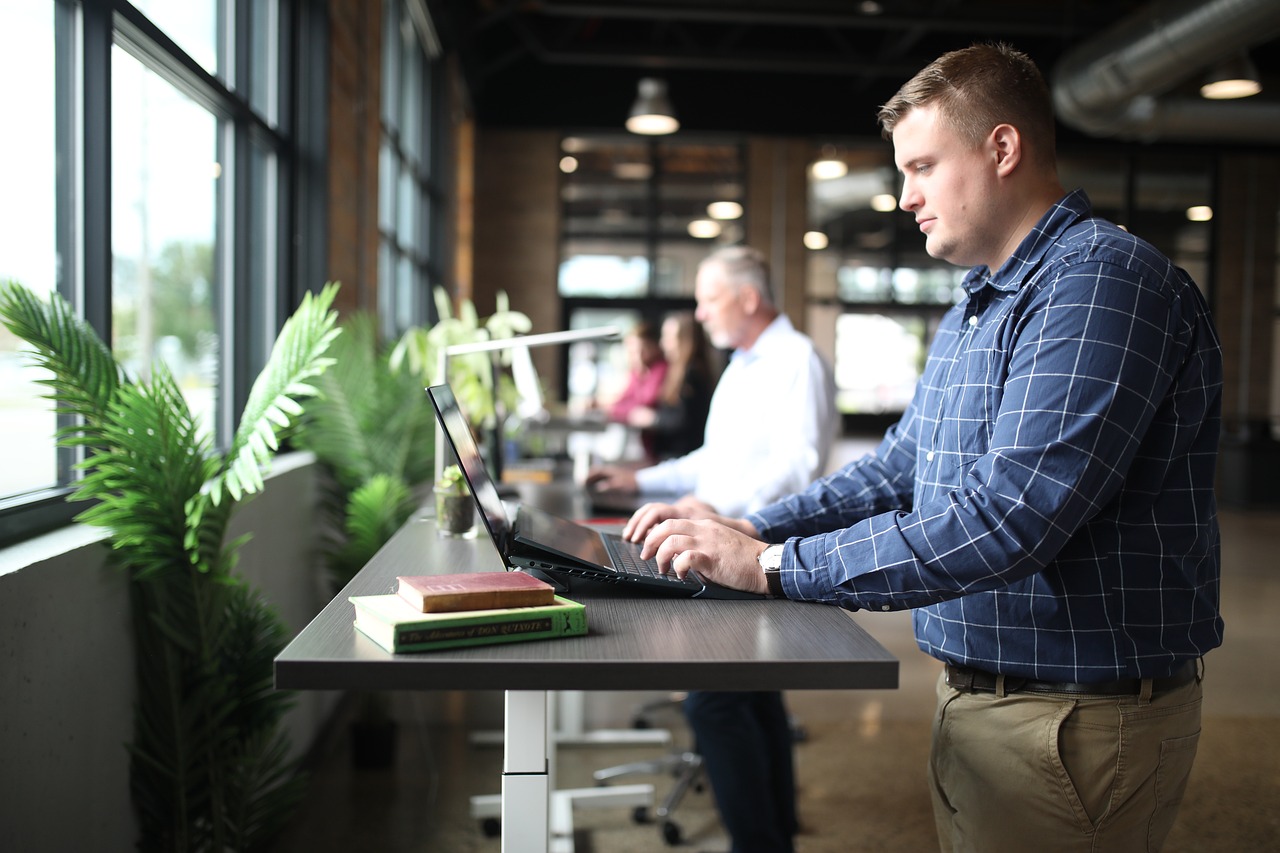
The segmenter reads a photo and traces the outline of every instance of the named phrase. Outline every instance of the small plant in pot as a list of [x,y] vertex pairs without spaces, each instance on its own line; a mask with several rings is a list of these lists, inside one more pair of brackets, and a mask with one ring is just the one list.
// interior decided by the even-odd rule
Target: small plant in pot
[[440,479],[434,486],[434,490],[437,524],[442,535],[453,536],[466,536],[472,533],[474,526],[474,509],[471,497],[459,466],[455,464],[444,467]]

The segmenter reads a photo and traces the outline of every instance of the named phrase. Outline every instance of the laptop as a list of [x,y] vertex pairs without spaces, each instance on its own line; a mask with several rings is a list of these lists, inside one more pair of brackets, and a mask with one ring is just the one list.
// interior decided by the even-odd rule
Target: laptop
[[487,470],[466,419],[447,383],[427,388],[439,424],[467,482],[484,527],[509,570],[519,568],[533,572],[557,586],[563,592],[573,593],[574,588],[630,594],[705,598],[758,599],[764,596],[715,585],[690,571],[682,580],[674,574],[659,574],[656,562],[639,558],[641,545],[626,541],[618,534],[579,524],[523,504],[518,505],[512,521]]

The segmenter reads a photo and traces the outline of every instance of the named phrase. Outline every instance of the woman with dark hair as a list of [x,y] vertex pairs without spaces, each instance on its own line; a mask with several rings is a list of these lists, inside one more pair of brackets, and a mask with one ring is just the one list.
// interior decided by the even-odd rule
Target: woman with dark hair
[[702,445],[711,396],[714,385],[705,334],[690,311],[668,315],[662,326],[660,341],[668,370],[656,404],[652,409],[633,411],[630,423],[645,430],[655,459],[660,460],[682,456]]

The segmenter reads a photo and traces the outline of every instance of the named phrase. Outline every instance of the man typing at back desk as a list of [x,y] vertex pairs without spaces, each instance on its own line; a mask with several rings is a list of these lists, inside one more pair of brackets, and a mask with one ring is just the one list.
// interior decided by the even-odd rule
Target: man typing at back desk
[[[834,389],[829,368],[807,337],[797,331],[773,304],[767,263],[759,252],[745,247],[732,247],[715,252],[700,264],[696,281],[697,318],[715,347],[734,351],[713,393],[703,446],[685,456],[637,471],[610,465],[590,471],[588,485],[631,492],[688,494],[680,503],[688,512],[738,514],[754,511],[802,487],[824,471],[835,424]],[[737,853],[791,851],[796,822],[791,733],[780,691],[730,693],[693,691],[684,704],[722,818]]]

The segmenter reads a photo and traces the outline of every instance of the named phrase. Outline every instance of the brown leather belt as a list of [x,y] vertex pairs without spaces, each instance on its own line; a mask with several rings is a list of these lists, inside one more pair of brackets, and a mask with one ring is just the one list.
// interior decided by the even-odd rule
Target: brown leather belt
[[[1048,682],[1005,675],[1003,688],[1006,693],[1022,692],[1098,696],[1138,696],[1142,690],[1142,679],[1125,679],[1116,681],[1092,683]],[[946,664],[946,684],[955,689],[968,692],[996,692],[998,675],[972,668]],[[1188,661],[1177,671],[1169,676],[1152,679],[1152,696],[1186,685],[1195,679],[1197,672],[1196,661]]]

